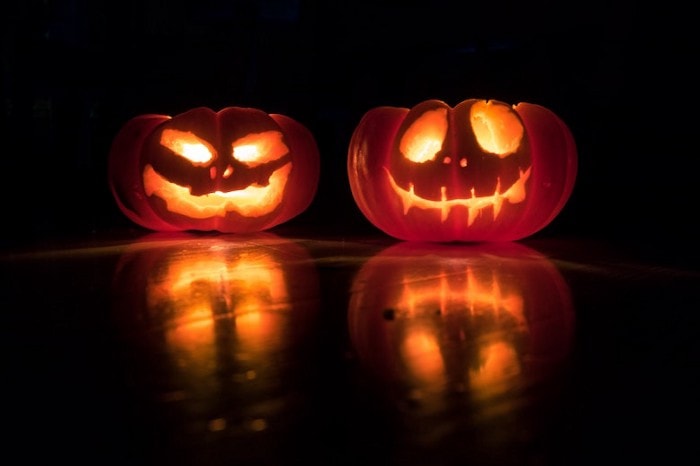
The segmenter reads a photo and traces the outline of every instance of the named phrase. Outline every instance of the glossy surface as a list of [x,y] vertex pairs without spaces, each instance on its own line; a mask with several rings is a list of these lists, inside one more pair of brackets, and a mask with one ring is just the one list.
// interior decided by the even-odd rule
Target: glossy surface
[[[234,1],[172,2],[141,0],[121,2],[79,1],[10,2],[4,4],[2,88],[3,168],[3,230],[0,236],[0,325],[3,464],[14,465],[375,465],[685,465],[697,458],[698,381],[700,223],[697,218],[696,119],[687,117],[697,94],[697,16],[673,4],[614,2],[581,3],[483,2],[464,2],[384,2]],[[406,354],[422,364],[389,364],[402,339],[390,333],[392,321],[412,330],[414,322],[397,312],[348,321],[352,283],[370,259],[395,244],[368,223],[354,202],[347,183],[347,151],[352,132],[364,113],[378,105],[408,106],[432,98],[457,103],[467,96],[499,97],[507,102],[536,101],[557,113],[572,129],[581,157],[572,199],[547,227],[521,243],[549,259],[568,285],[574,309],[573,347],[552,371],[529,372],[535,361],[510,357],[537,354],[522,345],[495,344],[490,360],[505,363],[502,395],[474,398],[475,384],[458,391],[485,342],[528,342],[504,313],[482,323],[452,314],[464,335],[481,335],[480,344],[467,345],[434,315],[420,322],[426,330]],[[308,127],[318,141],[322,167],[319,190],[308,210],[274,232],[306,249],[296,267],[280,266],[282,249],[248,239],[203,262],[221,273],[218,282],[187,261],[199,248],[184,245],[178,260],[165,261],[170,249],[148,246],[116,205],[106,181],[108,148],[119,128],[132,116],[151,113],[177,114],[204,105],[217,110],[233,103],[290,115]],[[258,267],[254,276],[259,298],[271,311],[238,316],[233,297],[246,289],[237,283],[243,250],[258,251],[270,270],[269,279],[317,273],[319,300],[300,300],[291,287],[266,289]],[[196,292],[170,300],[166,285],[188,263]],[[285,298],[296,301],[294,319],[270,309]],[[143,299],[149,279],[155,310],[129,304]],[[421,358],[416,348],[439,348],[445,356]],[[118,264],[129,250],[131,266],[116,279]],[[201,311],[175,312],[174,302],[196,305]],[[501,276],[502,296],[518,296]],[[364,335],[385,335],[383,347]],[[149,260],[158,273],[147,273]]]
[[695,385],[699,272],[664,260],[651,260],[591,240],[544,238],[483,246],[441,246],[396,242],[384,236],[321,236],[295,231],[247,236],[219,235],[148,234],[127,230],[72,240],[54,240],[3,252],[2,324],[5,453],[27,464],[65,459],[75,464],[219,465],[288,464],[375,464],[590,465],[604,457],[618,463],[653,458],[664,464],[677,464],[694,446]]

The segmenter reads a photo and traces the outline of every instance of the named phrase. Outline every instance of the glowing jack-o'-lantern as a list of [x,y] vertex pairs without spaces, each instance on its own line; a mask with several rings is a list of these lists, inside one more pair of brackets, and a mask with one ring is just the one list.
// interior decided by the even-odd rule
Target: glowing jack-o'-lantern
[[217,112],[201,107],[173,117],[162,115],[144,115],[133,118],[123,126],[113,142],[109,158],[109,181],[111,190],[119,208],[129,219],[146,228],[158,231],[213,230],[232,233],[246,233],[266,230],[297,216],[309,206],[316,192],[319,176],[319,154],[314,138],[304,126],[288,117],[277,114],[267,114],[257,109],[229,107]]
[[512,241],[531,235],[548,225],[559,213],[572,193],[577,170],[577,153],[571,131],[552,111],[538,105],[523,103],[513,106],[493,100],[469,99],[452,108],[438,100],[425,101],[412,108],[378,107],[366,113],[356,128],[349,146],[347,167],[352,194],[359,208],[372,224],[391,236],[405,240],[445,242],[454,241]]
[[268,402],[290,388],[294,377],[285,372],[299,369],[295,364],[303,360],[308,335],[314,324],[319,303],[318,276],[307,252],[300,244],[263,233],[245,237],[246,241],[229,241],[214,237],[201,237],[160,233],[148,236],[130,245],[118,262],[113,281],[113,297],[115,319],[122,334],[133,344],[135,373],[143,373],[143,383],[156,379],[154,398],[166,401],[178,401],[177,410],[184,410],[188,433],[199,430],[203,436],[232,426],[257,432],[284,416],[280,406]]
[[499,394],[531,386],[551,374],[567,360],[573,340],[574,320],[573,306],[568,286],[554,265],[540,253],[515,243],[488,243],[471,246],[418,244],[407,242],[390,247],[367,261],[353,280],[348,316],[351,342],[361,361],[385,384],[399,392],[399,399],[419,397],[426,410],[434,412],[445,409],[446,394],[456,394],[485,409],[492,407]]

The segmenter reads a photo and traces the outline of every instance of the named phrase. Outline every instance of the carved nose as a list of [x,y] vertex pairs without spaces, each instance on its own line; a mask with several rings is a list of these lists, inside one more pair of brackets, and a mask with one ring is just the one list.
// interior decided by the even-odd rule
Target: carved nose
[[[467,167],[468,163],[467,159],[468,158],[464,157],[460,159],[459,164],[462,168],[463,168]],[[452,161],[451,157],[447,156],[446,155],[443,159],[443,163],[447,165],[451,163],[452,163]]]
[[[225,179],[229,178],[232,174],[234,170],[232,166],[228,165],[221,176]],[[216,178],[217,174],[217,169],[215,166],[211,166],[209,172],[210,170],[210,177],[213,181]]]

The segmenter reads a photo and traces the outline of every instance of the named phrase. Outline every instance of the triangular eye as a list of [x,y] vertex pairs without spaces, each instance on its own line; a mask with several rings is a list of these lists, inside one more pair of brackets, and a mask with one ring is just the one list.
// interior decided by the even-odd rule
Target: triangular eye
[[520,146],[524,131],[523,125],[512,109],[505,105],[482,101],[478,101],[471,107],[470,122],[478,143],[484,151],[503,158],[517,151]]
[[263,132],[250,134],[236,140],[232,144],[232,154],[233,158],[246,165],[252,167],[279,159],[288,153],[289,149],[282,140],[283,136],[279,131],[267,131]]
[[400,142],[399,150],[408,160],[418,163],[422,163],[434,160],[441,149],[448,129],[447,114],[447,110],[443,108],[431,110],[425,112],[412,123],[405,132]]
[[215,151],[209,143],[190,132],[171,129],[164,129],[161,135],[160,144],[169,149],[176,154],[186,159],[196,165],[204,165],[210,162],[214,157]]

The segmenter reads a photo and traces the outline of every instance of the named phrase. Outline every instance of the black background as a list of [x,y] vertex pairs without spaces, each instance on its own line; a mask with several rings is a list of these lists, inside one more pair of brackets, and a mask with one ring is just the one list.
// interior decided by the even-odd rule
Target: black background
[[649,245],[652,250],[668,249],[684,259],[696,236],[697,158],[696,78],[697,42],[691,10],[671,3],[599,2],[542,2],[358,1],[314,2],[303,0],[234,1],[55,1],[7,2],[3,8],[3,122],[4,139],[3,234],[6,244],[134,227],[116,208],[106,183],[106,159],[113,136],[128,119],[143,113],[177,114],[195,107],[247,106],[290,116],[308,127],[316,138],[322,157],[321,181],[313,205],[290,224],[322,231],[349,233],[353,228],[373,231],[353,202],[345,171],[348,141],[363,113],[380,104],[408,107],[434,97],[452,105],[469,98],[490,98],[510,103],[529,102],[547,106],[571,126],[579,151],[579,173],[574,193],[562,213],[539,236],[578,235]]
[[[583,464],[682,464],[696,455],[698,329],[698,117],[698,31],[693,4],[618,1],[598,2],[378,1],[232,0],[14,1],[0,7],[2,26],[2,204],[0,245],[11,252],[0,263],[0,293],[4,418],[9,434],[1,445],[10,458],[63,459],[75,464],[252,464],[256,454],[282,460],[266,464],[346,464],[384,460],[398,454],[405,464]],[[393,417],[348,356],[346,312],[352,277],[365,259],[385,245],[383,236],[360,213],[351,196],[346,171],[347,145],[363,113],[381,104],[410,107],[432,97],[453,105],[471,97],[545,105],[570,126],[579,150],[579,174],[571,199],[550,226],[523,242],[553,259],[570,285],[576,309],[576,347],[559,397],[539,401],[540,390],[527,394],[521,418],[485,426],[458,410],[426,424],[418,418]],[[194,417],[172,417],[151,395],[161,393],[160,355],[126,345],[115,334],[113,318],[139,309],[116,309],[112,283],[120,248],[109,248],[112,233],[123,242],[143,233],[119,211],[107,186],[107,155],[114,136],[128,119],[147,112],[173,115],[198,107],[245,106],[292,117],[312,130],[321,152],[322,173],[317,194],[309,210],[275,230],[290,233],[311,251],[321,284],[319,317],[299,354],[279,354],[291,374],[268,401],[282,400],[291,413],[282,436],[273,429],[256,436],[230,434],[211,444],[189,434]],[[432,439],[446,432],[457,433],[424,456],[412,457],[420,448],[407,444],[404,427]],[[234,389],[209,402],[226,414],[237,415],[246,409],[244,396]],[[139,290],[125,286],[115,295],[123,300]],[[18,254],[22,247],[38,245],[34,254]],[[72,244],[101,246],[71,249]]]

